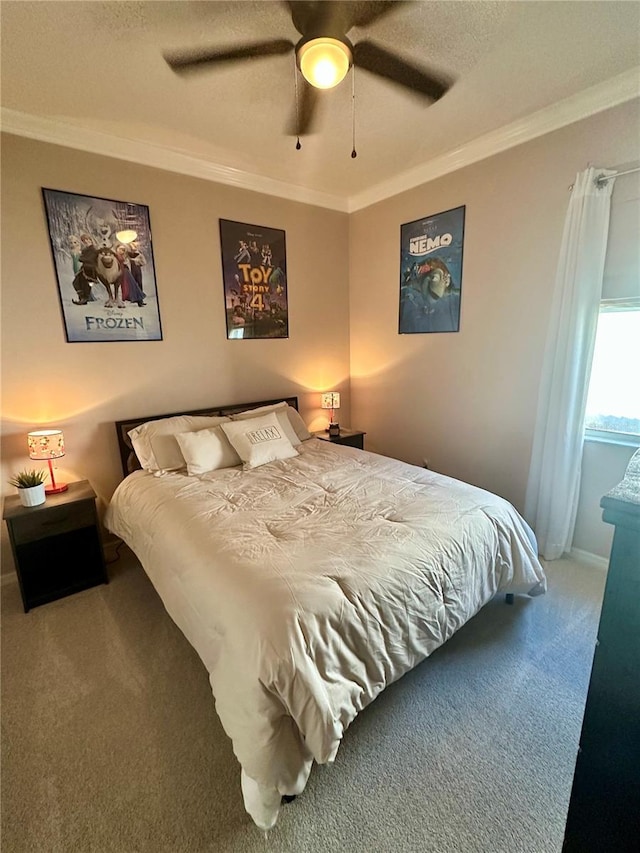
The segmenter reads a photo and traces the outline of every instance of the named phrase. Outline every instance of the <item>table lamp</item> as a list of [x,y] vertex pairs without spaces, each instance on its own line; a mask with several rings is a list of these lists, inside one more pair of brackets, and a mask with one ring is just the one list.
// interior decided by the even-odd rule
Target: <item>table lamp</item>
[[322,393],[321,408],[330,410],[331,412],[329,425],[326,431],[331,435],[340,435],[340,430],[339,423],[334,422],[334,416],[335,410],[340,408],[340,393],[337,392]]
[[51,460],[65,456],[64,436],[62,431],[58,429],[49,429],[29,432],[28,437],[29,456],[33,460],[48,460],[51,487],[45,488],[45,494],[53,494],[63,492],[68,488],[67,484],[56,484]]

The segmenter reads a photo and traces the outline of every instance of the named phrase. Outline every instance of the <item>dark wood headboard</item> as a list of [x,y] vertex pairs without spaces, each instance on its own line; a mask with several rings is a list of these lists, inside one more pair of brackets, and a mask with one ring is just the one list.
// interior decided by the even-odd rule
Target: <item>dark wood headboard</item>
[[134,471],[139,469],[140,465],[132,446],[128,433],[136,427],[149,421],[182,415],[211,416],[228,416],[259,407],[273,404],[283,401],[298,410],[298,397],[281,397],[274,399],[254,402],[212,407],[203,409],[151,415],[137,418],[117,421],[115,423],[122,468],[123,473],[125,477]]

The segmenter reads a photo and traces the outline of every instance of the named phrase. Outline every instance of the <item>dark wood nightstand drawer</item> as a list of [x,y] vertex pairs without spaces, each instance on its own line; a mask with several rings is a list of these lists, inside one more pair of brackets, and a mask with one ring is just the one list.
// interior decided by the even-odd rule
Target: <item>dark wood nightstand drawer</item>
[[334,442],[342,445],[354,447],[361,449],[364,447],[364,433],[357,433],[353,435],[341,434],[339,436],[334,438]]
[[364,437],[366,433],[362,431],[350,430],[343,427],[337,436],[331,436],[325,431],[320,431],[312,433],[313,436],[321,440],[330,442],[336,444],[344,445],[354,447],[360,449],[364,449]]
[[93,526],[96,522],[94,501],[82,501],[70,505],[48,508],[43,512],[35,511],[31,514],[13,519],[12,526],[14,541],[18,545],[69,532],[79,528]]

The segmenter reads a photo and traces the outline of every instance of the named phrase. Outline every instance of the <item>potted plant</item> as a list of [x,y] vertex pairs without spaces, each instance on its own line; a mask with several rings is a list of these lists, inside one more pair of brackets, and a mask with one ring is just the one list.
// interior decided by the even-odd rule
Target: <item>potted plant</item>
[[17,487],[20,500],[23,506],[28,507],[38,506],[45,502],[45,489],[46,471],[33,469],[31,470],[24,470],[9,479],[9,484]]

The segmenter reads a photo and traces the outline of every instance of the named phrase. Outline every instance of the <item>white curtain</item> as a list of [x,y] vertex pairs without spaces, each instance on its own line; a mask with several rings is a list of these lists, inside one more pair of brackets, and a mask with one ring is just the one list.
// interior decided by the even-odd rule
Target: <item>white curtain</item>
[[550,322],[544,358],[533,447],[525,503],[525,516],[535,531],[541,555],[548,560],[556,559],[570,549],[574,530],[579,492],[585,412],[598,317],[609,224],[610,203],[614,179],[598,184],[597,177],[616,174],[600,169],[590,168],[577,175],[572,191],[565,222],[555,282]]

